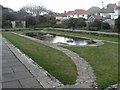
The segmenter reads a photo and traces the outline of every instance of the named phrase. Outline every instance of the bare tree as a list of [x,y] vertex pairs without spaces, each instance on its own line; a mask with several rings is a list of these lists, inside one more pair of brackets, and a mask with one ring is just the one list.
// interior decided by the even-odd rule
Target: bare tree
[[33,15],[34,16],[41,15],[45,13],[48,14],[48,11],[44,6],[40,5],[35,5],[29,4],[31,5],[27,5],[21,8],[23,9],[27,12]]

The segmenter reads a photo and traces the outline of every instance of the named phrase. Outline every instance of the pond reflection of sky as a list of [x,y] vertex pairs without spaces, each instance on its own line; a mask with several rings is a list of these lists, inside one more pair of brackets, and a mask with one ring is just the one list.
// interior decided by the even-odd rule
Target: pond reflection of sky
[[51,43],[55,43],[56,44],[61,43],[69,45],[87,45],[88,44],[86,40],[80,39],[75,39],[62,36],[55,36],[53,37],[49,37],[48,39],[48,37],[45,39],[44,40]]

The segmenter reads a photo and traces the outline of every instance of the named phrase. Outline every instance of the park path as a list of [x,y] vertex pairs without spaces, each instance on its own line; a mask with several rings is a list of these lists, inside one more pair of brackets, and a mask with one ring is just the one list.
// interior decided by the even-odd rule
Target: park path
[[6,41],[3,37],[2,39],[2,80],[0,81],[2,84],[2,88],[43,88],[39,82],[37,80],[21,62],[22,61],[19,61],[16,57],[11,51],[8,46]]

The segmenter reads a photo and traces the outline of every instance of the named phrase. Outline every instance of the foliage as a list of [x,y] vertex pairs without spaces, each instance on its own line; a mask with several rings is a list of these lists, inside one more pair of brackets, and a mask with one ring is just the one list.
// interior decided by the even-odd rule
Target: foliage
[[89,26],[89,30],[93,30],[97,31],[101,29],[101,23],[103,23],[99,20],[94,20],[94,22],[90,23]]
[[53,13],[53,11],[48,9],[44,6],[42,5],[30,4],[31,5],[27,5],[21,8],[21,10],[23,10],[28,13],[32,15],[32,16],[36,16],[43,15],[43,13],[46,14],[52,15]]
[[38,16],[27,16],[25,19],[27,26],[28,27],[39,28],[52,27],[56,24],[56,20],[55,17],[47,15],[40,15]]
[[[5,28],[11,28],[11,21],[17,21],[15,20],[19,21],[24,20],[26,21],[26,26],[29,27],[53,27],[51,26],[55,25],[56,21],[55,17],[51,16],[53,15],[53,12],[52,11],[45,8],[43,7],[45,6],[37,6],[29,5],[31,6],[26,6],[22,8],[18,11],[16,12],[13,10],[9,8],[6,8],[2,7],[3,16],[2,21],[2,27]],[[45,13],[47,14],[44,15],[40,15],[44,13]]]
[[89,30],[96,30],[94,31],[103,30],[110,29],[110,25],[108,23],[100,21],[101,20],[95,20],[94,22],[90,23],[89,24]]
[[73,22],[75,23],[75,28],[79,28],[86,27],[86,23],[84,19],[82,18],[71,18],[67,20],[64,20],[62,23],[62,24],[64,28],[72,28],[73,24],[72,26]]
[[102,23],[102,27],[104,30],[109,29],[110,29],[110,25],[108,23],[104,22]]

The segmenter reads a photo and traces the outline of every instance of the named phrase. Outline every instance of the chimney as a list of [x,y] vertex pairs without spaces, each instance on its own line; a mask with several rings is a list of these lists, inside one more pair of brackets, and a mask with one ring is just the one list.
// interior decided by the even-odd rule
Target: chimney
[[66,11],[63,12],[66,13]]

